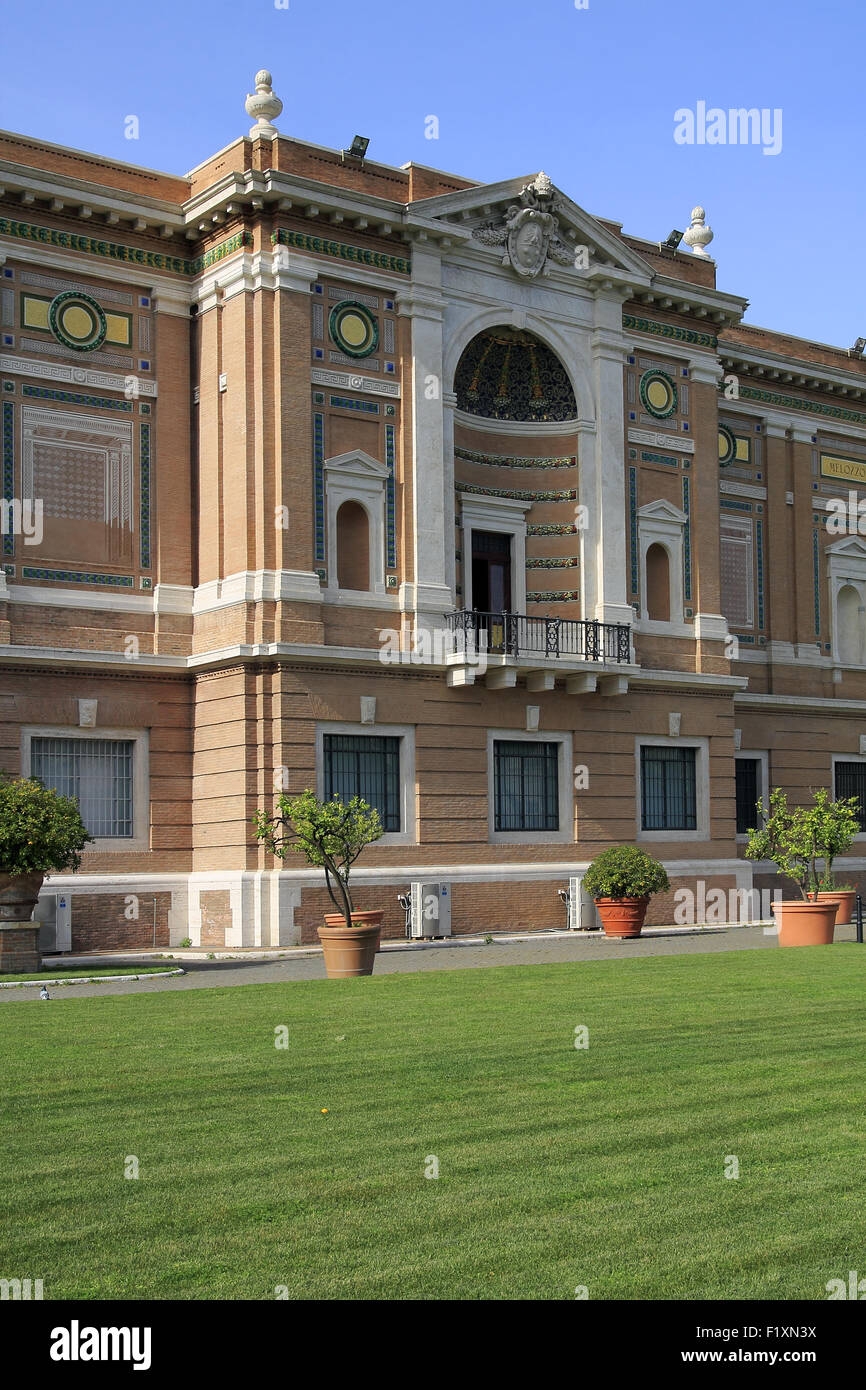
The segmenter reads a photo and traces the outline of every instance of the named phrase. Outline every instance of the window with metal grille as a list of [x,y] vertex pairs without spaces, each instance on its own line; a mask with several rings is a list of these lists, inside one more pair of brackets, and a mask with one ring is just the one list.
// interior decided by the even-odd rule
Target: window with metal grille
[[641,822],[643,830],[696,830],[696,748],[643,746],[641,750]]
[[756,806],[758,795],[758,778],[759,760],[750,758],[737,758],[735,762],[736,796],[736,834],[745,834],[759,824]]
[[396,737],[336,734],[325,734],[323,738],[324,796],[326,800],[336,796],[346,804],[357,795],[379,812],[384,832],[399,832],[401,828],[400,797],[400,739]]
[[88,832],[96,838],[133,838],[133,740],[33,737],[31,741],[31,775],[62,794],[76,799]]
[[499,831],[557,831],[559,827],[558,759],[559,744],[555,743],[520,741],[495,741],[494,746],[494,830]]
[[835,766],[835,798],[839,800],[855,796],[859,798],[859,808],[855,808],[859,822],[860,832],[866,831],[866,763],[836,761]]

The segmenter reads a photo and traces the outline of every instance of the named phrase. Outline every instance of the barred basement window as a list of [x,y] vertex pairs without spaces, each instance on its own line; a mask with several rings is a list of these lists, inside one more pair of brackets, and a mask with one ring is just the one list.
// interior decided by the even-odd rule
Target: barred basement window
[[401,828],[400,801],[400,738],[393,737],[335,734],[325,734],[323,738],[324,796],[326,800],[336,796],[346,804],[357,795],[378,811],[385,832],[399,832]]
[[33,737],[30,744],[31,775],[62,794],[76,799],[88,832],[96,838],[133,838],[133,740],[122,740]]
[[495,741],[494,746],[494,794],[495,800],[494,827],[495,831],[555,831],[559,830],[558,753],[559,744],[555,743],[520,741]]
[[750,758],[736,758],[735,764],[736,806],[736,834],[747,834],[749,830],[756,828],[758,824],[757,806],[758,792],[758,776],[759,760]]
[[643,746],[641,750],[641,822],[643,830],[695,830],[697,826],[696,813],[696,749],[687,747]]
[[859,798],[859,808],[854,808],[858,815],[860,831],[866,833],[866,763],[836,761],[835,766],[835,798],[839,800],[855,796]]

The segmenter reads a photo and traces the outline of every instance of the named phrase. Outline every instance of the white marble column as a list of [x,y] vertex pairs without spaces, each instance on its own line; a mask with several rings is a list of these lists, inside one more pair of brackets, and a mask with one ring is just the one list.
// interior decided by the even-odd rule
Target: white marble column
[[628,572],[625,473],[625,445],[623,415],[623,366],[626,350],[622,328],[622,296],[598,294],[595,303],[595,324],[592,335],[592,375],[596,417],[595,445],[584,450],[581,463],[580,501],[588,508],[588,528],[583,534],[582,557],[583,616],[610,623],[633,624],[634,612],[628,600],[627,579]]
[[[441,255],[416,242],[412,252],[412,281],[398,296],[399,313],[410,318],[412,358],[411,373],[411,418],[414,554],[414,583],[401,586],[401,606],[404,611],[415,611],[420,626],[441,625],[441,615],[453,606],[447,559],[448,548],[453,549],[453,485],[446,496],[445,437],[443,363],[443,320],[444,300],[441,290]],[[450,513],[450,533],[445,525]]]

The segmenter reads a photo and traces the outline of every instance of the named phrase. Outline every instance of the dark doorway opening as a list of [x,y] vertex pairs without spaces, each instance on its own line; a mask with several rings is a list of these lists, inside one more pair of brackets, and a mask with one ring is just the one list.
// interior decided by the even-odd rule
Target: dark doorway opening
[[506,534],[472,530],[472,606],[475,611],[487,613],[505,613],[511,611],[511,536]]

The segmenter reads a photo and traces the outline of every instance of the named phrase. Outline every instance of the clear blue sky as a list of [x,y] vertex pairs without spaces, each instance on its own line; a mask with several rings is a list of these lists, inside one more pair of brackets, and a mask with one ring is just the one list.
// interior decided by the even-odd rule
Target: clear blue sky
[[[0,30],[0,126],[40,138],[182,174],[250,127],[242,103],[258,67],[270,67],[284,110],[278,124],[284,133],[340,148],[357,132],[370,137],[369,157],[397,165],[411,159],[489,182],[543,169],[586,210],[621,221],[626,231],[655,239],[687,226],[690,207],[703,202],[714,231],[719,287],[750,298],[749,321],[847,347],[866,332],[866,289],[862,260],[865,214],[863,69],[866,10],[860,0],[707,0],[665,5],[646,0],[591,0],[582,11],[570,0],[290,0],[284,10],[270,0],[122,2],[13,4],[6,0]],[[782,150],[773,157],[754,145],[680,145],[673,140],[676,110],[706,107],[782,109]],[[139,117],[140,139],[124,139],[124,118]],[[425,139],[425,117],[438,116],[439,139]]]

